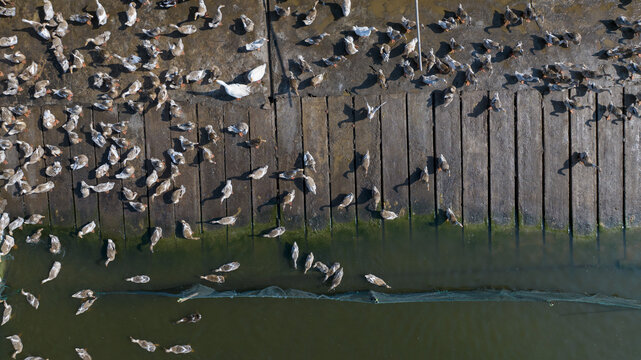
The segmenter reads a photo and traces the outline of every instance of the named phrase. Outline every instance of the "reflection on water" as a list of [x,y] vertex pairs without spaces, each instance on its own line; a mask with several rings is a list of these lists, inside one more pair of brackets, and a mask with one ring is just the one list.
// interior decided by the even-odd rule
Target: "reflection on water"
[[[54,359],[74,359],[74,347],[86,347],[95,359],[170,358],[176,355],[161,353],[148,354],[129,342],[129,336],[151,340],[164,346],[189,343],[197,351],[184,358],[210,359],[222,356],[234,358],[366,357],[398,359],[429,355],[439,358],[596,358],[631,357],[641,350],[635,333],[641,312],[593,305],[558,303],[435,303],[373,304],[294,299],[197,299],[178,304],[175,298],[157,296],[109,295],[101,296],[86,314],[73,316],[81,302],[69,296],[77,290],[91,288],[99,292],[174,289],[198,283],[198,277],[229,261],[240,261],[240,269],[228,275],[226,283],[214,287],[221,290],[254,290],[273,285],[324,294],[329,287],[320,283],[320,273],[294,271],[289,260],[290,243],[279,239],[247,238],[230,242],[210,240],[184,248],[163,249],[155,254],[118,244],[117,259],[105,269],[101,244],[70,238],[62,239],[65,253],[57,258],[48,253],[45,244],[27,246],[22,235],[17,237],[18,249],[13,251],[5,279],[8,285],[4,294],[14,309],[14,318],[1,329],[4,336],[20,332],[25,346],[24,355],[39,355]],[[345,277],[338,293],[371,289],[383,292],[407,293],[444,289],[474,289],[483,288],[558,291],[616,296],[641,300],[638,277],[641,266],[641,235],[602,235],[599,240],[570,240],[566,235],[527,233],[516,236],[511,232],[489,236],[483,231],[462,233],[454,228],[415,230],[411,236],[387,223],[383,237],[376,231],[334,234],[333,238],[317,236],[312,240],[298,239],[302,263],[309,250],[326,263],[338,261],[345,267]],[[371,272],[385,279],[393,289],[372,288],[361,276]],[[204,316],[200,323],[175,325],[171,322],[197,310]],[[41,307],[34,311],[19,293],[21,287],[40,297]],[[59,278],[41,286],[54,260],[63,262]],[[138,274],[149,274],[153,281],[144,285],[125,283],[123,278]],[[8,340],[0,343],[0,357],[5,358],[12,352]]]

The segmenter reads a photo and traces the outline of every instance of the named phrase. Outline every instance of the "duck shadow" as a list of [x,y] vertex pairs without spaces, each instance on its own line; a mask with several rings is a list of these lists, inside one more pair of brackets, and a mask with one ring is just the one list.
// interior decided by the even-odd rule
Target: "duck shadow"
[[409,187],[411,175],[409,175],[404,181],[400,183],[393,186],[393,188],[394,192],[398,193],[400,188],[405,187]]
[[464,86],[465,85],[466,77],[465,73],[462,71],[456,71],[455,75],[452,81],[452,85],[457,88],[460,88]]
[[[451,48],[449,44],[450,43],[444,42],[446,41],[442,41],[439,43],[439,47],[435,53],[435,54],[438,58],[442,58],[443,57],[451,52]],[[475,43],[471,44],[474,45],[474,44]]]
[[551,100],[552,110],[554,111],[550,112],[550,115],[555,116],[559,116],[559,114],[564,114],[568,112],[564,102],[562,101],[555,100]]
[[327,2],[323,4],[327,6],[328,6],[333,17],[333,20],[336,21],[343,17],[343,13],[341,5],[337,3],[331,3]]
[[607,33],[612,33],[616,32],[619,28],[615,21],[611,19],[603,19],[598,21],[605,27]]
[[216,188],[215,188],[210,196],[202,199],[201,204],[202,205],[204,205],[206,201],[215,200],[217,200],[221,198],[223,194],[222,195],[222,191],[226,184],[226,181],[221,181],[220,185]]
[[49,43],[49,41],[46,41],[39,36],[34,28],[29,26],[29,27],[24,28],[20,29],[16,29],[13,31],[19,32],[23,32],[27,33],[35,39],[39,41],[41,44],[45,45]]
[[625,81],[629,76],[629,72],[627,68],[625,66],[617,64],[612,64],[613,67],[618,78],[618,79],[614,80],[618,83],[621,83]]
[[513,52],[513,48],[510,46],[505,46],[504,45],[502,51],[497,52],[493,58],[492,57],[492,62],[495,63],[499,63],[506,60],[510,59]]
[[399,65],[395,66],[388,78],[388,81],[394,81],[398,80],[402,77],[404,76],[404,72],[402,68],[399,63]]
[[122,31],[126,29],[127,29],[128,26],[126,25],[127,19],[128,21],[126,12],[122,11],[124,12],[118,12],[118,14],[117,15],[120,22],[120,27],[119,25],[118,30]]
[[495,10],[492,16],[491,25],[484,28],[483,31],[489,34],[490,34],[490,30],[495,29],[499,29],[503,27],[504,21],[504,15]]
[[597,124],[604,116],[607,110],[607,106],[602,104],[597,103],[596,106],[596,115],[593,117],[587,119],[584,123],[587,127],[592,127],[592,123],[593,123]]
[[530,35],[530,36],[532,40],[532,48],[530,48],[530,53],[534,56],[536,51],[540,51],[546,48],[547,48],[546,42],[544,38],[540,36],[536,35]]
[[338,127],[341,128],[345,124],[351,124],[352,128],[355,124],[355,115],[354,117],[355,110],[354,108],[346,104],[345,104],[343,108],[343,113],[347,118],[343,120],[337,122]]
[[437,34],[441,34],[445,32],[446,31],[437,24],[439,23],[429,23],[431,24],[427,24],[427,27],[433,32]]
[[467,116],[476,118],[477,117],[485,113],[487,113],[489,107],[490,101],[487,95],[483,95],[482,99],[475,106],[470,113],[467,114]]
[[[257,206],[258,213],[259,212],[261,212],[265,207],[278,206],[280,198],[278,195],[269,199],[265,202]],[[272,176],[269,177],[272,178]]]
[[445,210],[439,208],[436,212],[434,220],[428,225],[435,226],[440,226],[445,224],[447,220],[447,215]]
[[340,205],[345,198],[347,194],[346,193],[343,193],[339,194],[331,200],[329,205],[325,205],[321,206],[321,209],[328,208],[333,208],[338,210],[335,211],[346,211],[349,207],[350,206],[354,205],[354,202],[353,202],[343,209],[338,209],[339,204]]
[[245,35],[247,33],[244,28],[242,21],[239,16],[239,18],[234,19],[232,23],[230,24],[229,29],[230,31],[239,36]]
[[149,228],[148,228],[146,232],[140,237],[140,242],[136,245],[136,249],[141,252],[145,250],[144,248],[148,247],[151,243],[151,236],[154,230],[155,229]]
[[564,166],[557,170],[557,174],[564,176],[566,176],[566,172],[565,171],[570,169],[571,168],[575,165],[575,156],[576,152],[569,157],[571,158],[566,159],[563,164],[563,165]]
[[365,54],[367,57],[371,58],[373,64],[376,65],[382,65],[382,58],[380,55],[380,48],[374,46],[369,49],[368,50]]
[[366,77],[361,84],[356,86],[352,88],[352,92],[358,94],[358,90],[367,89],[372,87],[376,85],[376,84],[378,80],[378,76],[372,73],[368,73]]
[[632,3],[632,0],[619,0],[618,8],[625,10],[627,10],[625,6],[626,6]]
[[365,204],[372,200],[373,199],[372,190],[364,187],[361,187],[360,191],[357,195],[355,201],[356,204],[359,205]]

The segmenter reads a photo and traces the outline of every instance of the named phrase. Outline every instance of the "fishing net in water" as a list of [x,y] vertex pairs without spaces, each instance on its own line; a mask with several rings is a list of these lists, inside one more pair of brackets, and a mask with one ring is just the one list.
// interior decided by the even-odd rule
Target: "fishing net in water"
[[[576,293],[529,290],[499,290],[489,289],[467,290],[448,290],[399,294],[370,291],[361,291],[333,294],[320,294],[294,289],[283,289],[276,286],[271,286],[260,290],[236,291],[218,291],[214,289],[200,284],[196,284],[182,291],[137,292],[117,292],[121,294],[137,294],[176,297],[179,302],[195,299],[271,298],[280,299],[299,299],[345,301],[349,302],[383,304],[407,303],[454,302],[545,302],[549,303],[562,302],[598,305],[631,309],[641,309],[641,301],[637,300],[598,294],[589,295]],[[103,293],[103,295],[114,293]]]

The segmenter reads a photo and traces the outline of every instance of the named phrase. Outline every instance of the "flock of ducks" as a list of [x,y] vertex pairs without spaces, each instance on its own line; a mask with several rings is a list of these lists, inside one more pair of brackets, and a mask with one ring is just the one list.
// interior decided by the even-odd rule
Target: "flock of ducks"
[[[252,85],[261,81],[266,72],[266,64],[259,65],[247,72],[246,83],[227,83],[220,79],[220,68],[193,70],[183,76],[181,70],[171,64],[162,79],[153,72],[159,65],[160,54],[164,51],[174,58],[185,55],[182,38],[161,51],[156,40],[162,33],[175,32],[187,37],[199,30],[192,24],[166,24],[142,31],[146,37],[140,44],[146,55],[144,59],[137,55],[122,56],[109,51],[107,46],[113,34],[107,30],[85,42],[104,64],[114,59],[121,64],[123,71],[133,73],[144,69],[154,87],[144,90],[142,80],[135,80],[122,91],[119,79],[102,72],[91,74],[91,86],[104,92],[93,105],[96,110],[112,111],[115,100],[124,100],[132,113],[146,112],[146,101],[156,111],[167,110],[172,119],[184,119],[182,108],[170,97],[170,90],[180,90],[187,82],[218,83],[232,98],[239,99],[252,94]],[[116,180],[134,177],[137,169],[128,163],[141,156],[141,144],[132,144],[126,137],[128,122],[85,124],[81,105],[66,107],[68,118],[64,124],[48,110],[42,111],[42,125],[46,132],[60,127],[65,131],[72,146],[83,141],[77,131],[84,122],[94,146],[108,149],[106,161],[93,169],[97,180],[112,175]],[[493,54],[508,48],[490,39],[483,39],[484,54],[477,54],[472,64],[461,64],[450,55],[465,48],[452,37],[449,43],[452,52],[442,58],[436,57],[432,48],[427,55],[417,53],[418,38],[404,42],[401,66],[406,77],[413,80],[420,62],[425,70],[419,81],[428,86],[446,81],[441,76],[461,71],[465,73],[465,85],[478,85],[477,72],[492,72]],[[152,158],[145,182],[148,189],[156,188],[149,201],[169,193],[172,204],[179,203],[188,191],[184,186],[177,187],[175,181],[180,174],[180,166],[185,164],[185,151],[200,151],[203,161],[214,162],[213,154],[208,146],[216,146],[220,130],[243,137],[249,133],[249,125],[242,122],[223,129],[216,129],[210,124],[203,129],[208,135],[207,144],[197,144],[180,135],[178,139],[182,151],[167,149],[164,159]],[[61,73],[78,71],[86,66],[84,53],[78,48],[67,56],[62,40],[70,31],[68,23],[93,23],[99,27],[105,25],[110,16],[100,2],[96,0],[94,13],[66,14],[56,12],[50,0],[42,0],[44,17],[38,21],[23,19],[49,47]],[[3,188],[8,192],[10,188],[25,196],[53,191],[54,181],[32,184],[26,178],[27,168],[41,164],[46,157],[50,165],[43,170],[49,179],[63,171],[59,158],[63,151],[56,145],[34,146],[25,141],[0,139],[0,162],[6,161],[8,151],[17,151],[23,165],[2,170],[0,178],[6,181]],[[550,92],[580,87],[595,92],[610,91],[598,87],[593,80],[608,75],[582,65],[556,63],[542,67],[540,77],[518,71],[513,74],[518,82],[534,84],[545,82]],[[59,99],[73,100],[73,90],[68,88],[48,89],[50,82],[40,78],[42,66],[33,61],[18,74],[6,73],[3,96],[21,95],[24,86],[31,85],[30,95],[36,99],[50,95]],[[31,214],[28,218],[16,217],[13,221],[5,210],[7,200],[0,201],[1,256],[5,258],[16,244],[13,232],[26,224],[35,225],[42,223],[43,215]],[[30,108],[21,104],[0,108],[0,119],[7,136],[14,136],[28,130],[24,118],[30,116]],[[371,26],[352,26],[353,35],[343,37],[345,55],[334,55],[321,60],[329,67],[335,67],[359,51],[357,40],[368,37],[378,29]],[[313,268],[324,274],[323,282],[331,280],[329,291],[336,290],[343,278],[343,269],[338,261],[327,267],[310,252],[304,262],[304,274]],[[316,194],[316,185],[308,169],[315,173],[315,159],[309,151],[303,155],[304,167],[280,172],[279,178],[285,180],[303,179],[308,194]],[[377,45],[383,63],[390,60],[391,46],[408,37],[417,23],[402,17],[402,30],[386,27],[388,42]],[[530,2],[519,14],[507,6],[504,13],[504,25],[516,26],[524,22],[534,21],[541,28],[544,19]],[[576,32],[553,33],[546,30],[544,38],[546,46],[572,47],[581,45],[581,35]],[[222,24],[224,5],[218,6],[213,16],[209,15],[205,0],[200,0],[192,20],[204,19],[206,28],[217,28]],[[28,59],[18,50],[12,50],[19,44],[17,35],[0,38],[0,48],[13,49],[3,54],[4,59],[13,64],[26,64]],[[447,32],[458,26],[471,23],[471,18],[460,4],[453,16],[438,21],[438,26]],[[224,284],[225,274],[239,269],[239,262],[230,262],[199,278],[213,283]],[[641,46],[620,46],[604,52],[604,57],[620,60],[641,54]],[[110,181],[90,185],[81,180],[79,191],[82,197],[113,190],[116,182]],[[122,186],[122,200],[134,211],[145,212],[148,205],[138,200],[139,193]],[[126,16],[125,28],[135,26],[138,21],[137,7],[149,5],[147,1],[138,0],[122,6]],[[399,215],[381,205],[381,192],[374,186],[371,190],[373,206],[384,220],[395,220]],[[325,78],[325,73],[315,74],[310,64],[300,55],[295,60],[300,74],[311,73],[311,85],[318,86]],[[93,290],[85,289],[72,295],[83,300],[75,315],[87,312],[98,298]],[[624,110],[610,103],[607,115],[619,118],[638,116],[637,101]],[[613,22],[620,28],[629,28],[635,33],[641,33],[641,20],[632,21],[621,15]],[[318,15],[317,2],[305,13],[297,14],[304,26],[312,25]],[[86,155],[74,156],[70,168],[73,172],[88,167],[89,161]],[[17,13],[8,0],[0,0],[0,17],[14,17]],[[107,238],[105,267],[116,259],[116,244]],[[63,265],[55,260],[42,285],[57,278]],[[243,46],[246,52],[257,51],[267,44],[268,39],[260,38]],[[192,346],[185,344],[164,348],[167,353],[181,354],[192,352]],[[49,234],[49,252],[59,254],[62,247],[59,237]],[[132,338],[132,342],[151,353],[159,346],[151,341]],[[164,235],[161,227],[154,227],[150,243],[151,253]],[[290,68],[288,75],[291,92],[299,94],[299,78]],[[24,349],[19,335],[6,336],[15,349],[14,358]],[[210,221],[211,224],[235,225],[238,213]],[[457,88],[448,86],[443,93],[443,106],[450,106]],[[436,171],[449,172],[449,163],[441,153],[436,160]],[[227,179],[220,198],[221,204],[233,194],[232,181]],[[254,170],[247,178],[258,181],[268,173],[268,165]],[[77,232],[79,238],[96,231],[96,223],[92,220]],[[138,284],[147,284],[152,278],[140,273],[124,280]],[[187,222],[181,219],[183,238],[198,240]],[[1,325],[7,324],[12,315],[12,306],[2,299],[4,308]],[[310,47],[321,43],[329,34],[323,33],[303,40]],[[391,288],[384,280],[368,273],[364,278],[373,285]],[[563,102],[569,112],[583,107],[576,98],[568,98]],[[282,195],[283,210],[295,200],[297,193],[293,190]],[[24,240],[31,245],[40,242],[43,228],[39,228]],[[254,22],[243,13],[240,19],[247,34],[254,30]],[[510,58],[524,55],[521,41],[508,49]],[[21,293],[36,310],[40,299],[22,288]],[[489,109],[498,112],[505,111],[496,93],[491,100]],[[337,207],[342,210],[354,203],[355,195],[349,192]],[[295,241],[290,252],[294,269],[298,268],[299,248]],[[292,16],[291,8],[277,5],[273,9],[279,17]],[[630,79],[641,70],[636,63],[629,61],[625,63]],[[262,235],[269,238],[284,235],[286,228],[279,226]],[[585,151],[575,159],[587,166],[597,167]],[[375,69],[380,86],[387,89],[387,78],[382,69]],[[367,177],[370,161],[368,150],[359,161]],[[161,0],[156,4],[160,9],[177,6],[178,0]],[[193,131],[197,126],[189,121],[176,126],[177,131]],[[463,227],[449,207],[445,212],[448,222]],[[384,104],[376,106],[367,105],[367,118],[372,119]],[[350,16],[351,0],[342,0],[341,7],[344,16]],[[178,321],[182,323],[200,321],[200,314],[192,314]],[[265,140],[258,138],[245,141],[248,146],[259,148]],[[92,359],[85,348],[75,348],[80,359]],[[428,166],[423,169],[421,179],[429,186]],[[168,164],[169,178],[160,179]],[[31,360],[43,358],[30,355]],[[141,95],[137,102],[131,98]]]

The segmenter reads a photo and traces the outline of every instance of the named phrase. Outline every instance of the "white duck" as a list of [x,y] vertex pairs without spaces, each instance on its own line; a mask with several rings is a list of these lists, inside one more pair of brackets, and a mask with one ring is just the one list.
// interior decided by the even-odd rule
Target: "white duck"
[[221,80],[216,80],[216,82],[224,88],[226,93],[236,99],[242,98],[251,94],[251,90],[250,86],[242,84],[228,84]]
[[252,83],[255,82],[260,82],[263,77],[264,77],[266,69],[266,64],[263,64],[251,70],[247,75],[248,80]]

